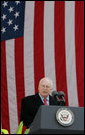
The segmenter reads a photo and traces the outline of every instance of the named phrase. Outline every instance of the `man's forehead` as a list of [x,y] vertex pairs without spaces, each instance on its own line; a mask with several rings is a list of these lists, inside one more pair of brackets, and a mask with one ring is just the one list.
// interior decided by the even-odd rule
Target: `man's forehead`
[[50,80],[46,79],[42,79],[40,82],[40,84],[51,84]]

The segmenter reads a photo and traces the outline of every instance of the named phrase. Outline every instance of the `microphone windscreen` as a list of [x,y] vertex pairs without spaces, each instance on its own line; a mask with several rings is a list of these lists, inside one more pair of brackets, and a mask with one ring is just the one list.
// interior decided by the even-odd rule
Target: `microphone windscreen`
[[61,96],[65,97],[65,93],[63,91],[59,91],[58,94],[60,96]]
[[56,91],[52,91],[52,96],[54,96],[58,95],[58,92]]

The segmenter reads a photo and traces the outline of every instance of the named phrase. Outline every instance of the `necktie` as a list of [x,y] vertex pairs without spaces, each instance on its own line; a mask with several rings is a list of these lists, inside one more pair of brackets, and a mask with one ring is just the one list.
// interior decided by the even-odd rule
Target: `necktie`
[[44,104],[47,105],[48,105],[47,100],[48,99],[44,99]]

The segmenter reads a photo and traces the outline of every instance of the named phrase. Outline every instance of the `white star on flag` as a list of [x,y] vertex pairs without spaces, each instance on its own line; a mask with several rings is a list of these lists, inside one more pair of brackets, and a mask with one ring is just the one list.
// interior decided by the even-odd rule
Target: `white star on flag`
[[19,16],[19,12],[17,12],[14,14],[15,18],[17,18]]
[[8,2],[4,1],[4,3],[2,4],[4,7],[8,6]]
[[5,20],[7,15],[3,14],[3,16],[1,17],[4,21]]
[[12,9],[15,7],[11,7],[8,9],[10,13],[15,10]]
[[3,27],[1,31],[3,32],[1,33],[5,33],[6,32],[6,28]]
[[14,2],[18,5],[20,2],[21,1],[16,1]]
[[18,25],[16,25],[13,27],[14,31],[18,30]]
[[9,26],[12,24],[12,20],[8,19],[10,20],[7,22]]

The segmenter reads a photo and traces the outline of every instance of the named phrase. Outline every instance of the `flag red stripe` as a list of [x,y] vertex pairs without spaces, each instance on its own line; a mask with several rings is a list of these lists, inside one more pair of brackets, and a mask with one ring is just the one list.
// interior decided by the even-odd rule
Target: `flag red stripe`
[[55,64],[56,76],[56,80],[57,90],[60,91],[64,91],[65,93],[66,105],[68,105],[68,101],[67,90],[66,73],[66,65],[65,50],[65,2],[60,1],[58,2],[59,1],[55,2],[55,11],[54,20],[55,26],[54,24],[55,38]]
[[20,122],[20,118],[21,104],[21,100],[25,95],[24,80],[24,56],[23,52],[24,48],[23,38],[22,37],[20,38],[15,39],[15,74],[16,88],[17,103],[18,117],[18,125]]
[[76,66],[77,78],[78,94],[79,106],[83,107],[84,105],[84,2],[80,1],[76,1],[75,6],[75,37],[76,53]]
[[1,45],[1,116],[2,124],[2,128],[7,129],[10,133],[10,126],[9,117],[9,113],[8,98],[7,83],[7,78],[6,63],[6,53],[5,42],[2,42]]
[[39,1],[38,3],[36,0],[35,5],[34,14],[35,12],[34,17],[34,73],[35,87],[35,94],[38,90],[38,87],[39,81],[43,76],[44,78],[44,54],[43,41],[44,43],[43,39],[44,41],[43,36],[43,26],[44,18],[43,20],[44,14],[44,2],[40,1],[42,2]]

